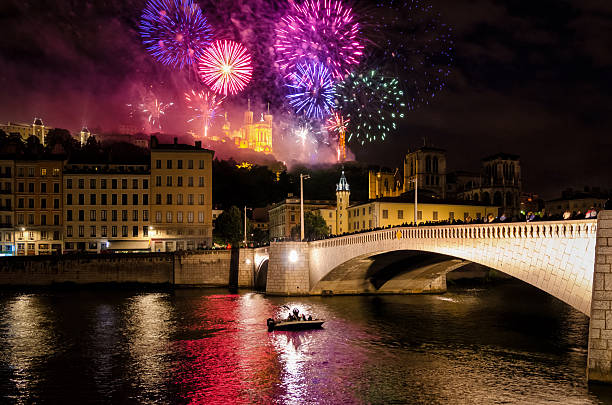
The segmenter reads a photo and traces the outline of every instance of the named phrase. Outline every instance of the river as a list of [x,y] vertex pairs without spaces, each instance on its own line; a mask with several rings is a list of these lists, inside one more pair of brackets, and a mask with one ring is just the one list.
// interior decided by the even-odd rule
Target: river
[[[444,295],[388,296],[270,297],[246,291],[234,294],[222,289],[131,289],[111,287],[79,290],[0,290],[0,403],[288,403],[340,404],[345,403],[424,403],[429,404],[552,403],[575,404],[612,402],[612,387],[586,384],[585,376],[588,318],[565,304],[525,284],[514,282],[453,287]],[[286,305],[327,320],[322,330],[268,333],[265,326],[266,318],[287,313]]]

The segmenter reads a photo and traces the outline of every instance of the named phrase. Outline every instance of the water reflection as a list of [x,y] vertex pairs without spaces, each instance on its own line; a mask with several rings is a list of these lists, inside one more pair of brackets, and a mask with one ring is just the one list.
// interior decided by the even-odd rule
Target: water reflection
[[2,318],[3,330],[3,341],[0,347],[4,348],[2,358],[7,362],[10,369],[10,381],[15,391],[13,395],[7,395],[21,403],[29,403],[36,397],[36,387],[45,377],[44,364],[52,353],[56,350],[57,342],[53,333],[54,324],[52,311],[44,302],[44,296],[36,295],[19,295],[6,304],[5,314]]

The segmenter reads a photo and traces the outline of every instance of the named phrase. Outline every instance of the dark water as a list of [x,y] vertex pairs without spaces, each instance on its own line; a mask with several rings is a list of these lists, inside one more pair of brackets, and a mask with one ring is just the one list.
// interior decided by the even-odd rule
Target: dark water
[[[588,318],[546,294],[518,282],[500,285],[456,288],[441,296],[374,296],[315,298],[269,298],[249,292],[233,295],[224,290],[193,289],[160,291],[111,290],[20,292],[0,291],[0,403],[307,403],[328,404],[355,403],[557,403],[565,404],[603,403],[612,401],[612,389],[602,386],[587,386],[585,376]],[[286,310],[281,305],[297,306],[327,320],[324,330],[267,333],[265,319]]]

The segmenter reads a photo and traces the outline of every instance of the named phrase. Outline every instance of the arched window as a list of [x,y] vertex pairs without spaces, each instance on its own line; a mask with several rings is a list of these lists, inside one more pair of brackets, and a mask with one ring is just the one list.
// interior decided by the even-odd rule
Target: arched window
[[474,201],[478,202],[479,200],[479,195],[478,193],[474,193],[473,198]]
[[429,173],[431,172],[431,158],[432,157],[428,156],[426,158],[426,172]]
[[436,185],[439,185],[440,184],[440,180],[439,176],[435,176],[435,181]]
[[495,206],[502,206],[503,204],[503,197],[501,192],[497,191],[494,195],[494,199],[493,201]]
[[438,157],[433,157],[433,172],[437,174],[438,172]]
[[430,176],[428,175],[425,176],[426,184],[427,185],[431,184],[430,183]]
[[482,195],[482,202],[486,204],[490,204],[491,203],[490,194],[488,192],[484,192]]
[[506,206],[513,206],[513,196],[511,192],[507,192],[506,195]]

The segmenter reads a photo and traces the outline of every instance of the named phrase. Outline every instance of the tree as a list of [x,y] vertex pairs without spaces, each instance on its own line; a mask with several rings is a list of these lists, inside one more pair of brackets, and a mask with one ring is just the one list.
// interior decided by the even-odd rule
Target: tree
[[[328,235],[329,235],[329,229],[327,224],[324,218],[317,211],[316,215],[314,212],[304,212],[304,233],[305,239],[312,240],[320,239]],[[292,237],[299,239],[301,230],[300,223],[292,229]]]
[[266,231],[259,228],[251,228],[252,241],[258,245],[265,245],[269,243],[269,233]]
[[226,210],[216,219],[215,226],[215,231],[220,238],[225,242],[228,242],[233,245],[237,245],[243,238],[242,216],[240,210],[235,206],[233,206]]

